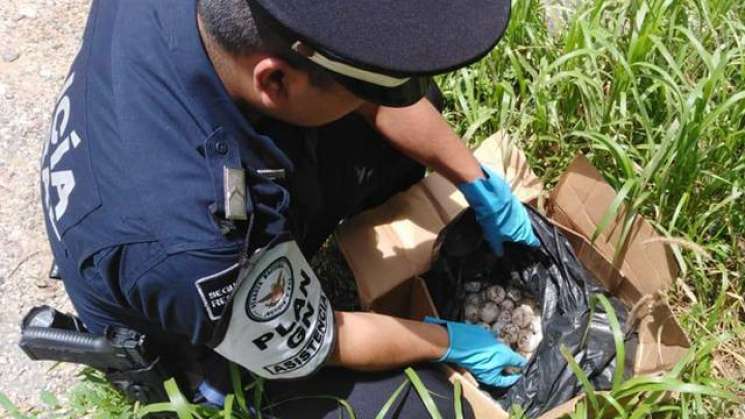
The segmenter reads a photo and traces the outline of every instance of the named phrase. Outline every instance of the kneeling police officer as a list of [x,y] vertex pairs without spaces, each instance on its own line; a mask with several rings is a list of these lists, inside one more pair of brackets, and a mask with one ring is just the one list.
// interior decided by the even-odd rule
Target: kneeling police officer
[[[361,417],[373,416],[401,381],[401,367],[414,364],[432,392],[450,395],[449,386],[431,364],[445,361],[468,369],[482,383],[506,388],[519,378],[502,372],[507,366],[521,367],[526,361],[479,326],[432,320],[420,322],[371,313],[335,311],[308,262],[340,221],[377,204],[421,179],[427,166],[456,184],[476,212],[490,245],[498,255],[505,241],[537,245],[525,212],[501,177],[478,163],[440,115],[441,96],[430,77],[471,64],[490,51],[507,28],[510,0],[449,1],[305,0],[94,0],[83,41],[56,105],[50,137],[42,156],[42,198],[49,240],[64,285],[87,332],[100,335],[111,328],[125,328],[146,335],[168,362],[196,372],[195,392],[216,405],[229,390],[226,359],[267,380],[267,393],[274,401],[305,394],[330,394],[348,399]],[[337,414],[334,403],[283,403],[274,413],[284,417],[324,417]],[[420,417],[426,413],[416,396],[405,395],[400,406],[401,417]],[[436,399],[444,412],[452,410],[452,401]]]

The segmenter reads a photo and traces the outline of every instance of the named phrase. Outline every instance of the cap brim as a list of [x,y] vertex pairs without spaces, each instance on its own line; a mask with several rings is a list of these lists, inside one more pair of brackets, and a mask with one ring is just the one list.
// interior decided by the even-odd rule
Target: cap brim
[[448,72],[475,62],[485,55],[495,46],[507,28],[510,16],[511,0],[474,0],[470,1],[432,0],[423,1],[405,0],[394,1],[364,0],[347,1],[343,0],[253,0],[301,41],[314,49],[332,53],[337,60],[364,69],[395,76],[429,76]]
[[414,104],[423,98],[426,94],[432,82],[431,77],[413,77],[403,84],[396,87],[385,87],[365,82],[333,73],[333,77],[342,85],[355,95],[369,102],[384,106],[393,107],[406,107]]

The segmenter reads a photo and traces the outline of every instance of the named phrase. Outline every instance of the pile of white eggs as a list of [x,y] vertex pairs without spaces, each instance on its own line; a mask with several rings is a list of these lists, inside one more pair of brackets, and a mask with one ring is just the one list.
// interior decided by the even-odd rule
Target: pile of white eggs
[[479,282],[466,282],[464,286],[466,293],[464,304],[464,320],[468,323],[480,325],[489,330],[498,338],[529,359],[543,338],[540,311],[536,306],[535,301],[525,295],[517,288],[483,284]]

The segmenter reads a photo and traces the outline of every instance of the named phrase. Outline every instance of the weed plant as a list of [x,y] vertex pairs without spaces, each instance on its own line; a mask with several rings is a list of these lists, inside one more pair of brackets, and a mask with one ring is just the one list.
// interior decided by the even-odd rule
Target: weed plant
[[[637,215],[649,220],[670,245],[682,270],[670,293],[670,302],[693,343],[690,353],[672,371],[660,377],[614,378],[611,392],[596,392],[569,354],[565,354],[588,396],[576,405],[572,418],[603,417],[742,417],[745,386],[745,196],[745,3],[739,0],[589,0],[567,20],[564,30],[548,31],[540,0],[514,0],[510,27],[499,47],[479,63],[437,79],[447,98],[446,117],[469,144],[474,147],[497,130],[504,130],[524,148],[534,170],[551,186],[577,153],[585,153],[619,193],[599,229],[616,216],[624,219],[622,241]],[[123,417],[158,411],[175,411],[179,417],[261,417],[262,409],[252,411],[246,397],[259,407],[263,401],[260,380],[244,386],[240,382],[222,410],[202,408],[187,403],[172,382],[166,383],[171,402],[143,407],[127,405],[93,373],[72,393],[64,406],[50,394],[41,397],[53,415]],[[405,386],[413,385],[426,402],[427,394],[411,373],[381,410],[382,418]],[[23,417],[1,393],[0,402],[12,416]],[[349,417],[354,417],[353,407],[337,399]],[[602,311],[609,307],[599,300]]]

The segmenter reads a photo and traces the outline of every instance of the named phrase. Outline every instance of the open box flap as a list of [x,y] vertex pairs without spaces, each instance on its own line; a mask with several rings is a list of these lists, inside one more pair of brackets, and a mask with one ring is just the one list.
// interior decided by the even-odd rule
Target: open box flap
[[376,299],[388,293],[410,278],[428,270],[434,241],[438,233],[445,224],[423,185],[420,183],[388,200],[385,204],[360,214],[340,226],[338,233],[339,246],[357,282],[360,301],[363,308],[368,309]]
[[634,362],[634,374],[654,374],[671,368],[683,357],[690,347],[690,342],[659,292],[668,288],[678,273],[678,268],[671,251],[652,227],[641,217],[637,217],[632,227],[627,244],[619,258],[622,262],[613,259],[623,221],[622,216],[610,222],[605,230],[599,234],[593,244],[590,240],[616,195],[615,191],[585,157],[580,155],[575,158],[550,196],[548,209],[550,218],[572,230],[565,232],[581,261],[613,294],[619,297],[631,308],[642,304],[643,300],[651,301],[640,315],[639,341]]
[[621,298],[627,307],[631,308],[634,317],[639,319],[638,329],[639,339],[633,364],[635,374],[653,374],[670,369],[683,357],[690,347],[690,342],[677,321],[665,299],[663,293],[659,292],[638,297],[641,293],[632,286],[619,287],[618,284],[631,284],[596,248],[592,246],[589,240],[576,231],[562,226],[562,231],[570,242],[582,264],[609,290],[618,289],[613,294]]
[[[435,311],[421,279],[415,277],[429,270],[432,248],[438,232],[467,205],[456,188],[438,174],[431,174],[421,182],[381,206],[366,212],[343,224],[339,230],[339,244],[357,281],[362,306],[377,312],[389,312],[411,318],[418,318]],[[650,225],[638,218],[632,231],[630,244],[623,255],[626,259],[618,270],[612,263],[618,226],[614,223],[592,244],[589,239],[616,194],[584,157],[578,157],[564,175],[549,200],[548,210],[553,220],[570,229],[567,236],[586,267],[629,306],[633,306],[645,296],[667,287],[677,274],[677,268],[671,255]],[[646,313],[640,314],[639,341],[635,362],[635,374],[655,374],[669,369],[683,356],[691,345],[664,300],[654,299]],[[533,201],[543,193],[543,186],[529,168],[522,152],[510,146],[505,136],[497,135],[484,142],[476,153],[478,158],[506,175],[516,195],[525,202]],[[469,378],[445,367],[451,380],[464,379],[463,393],[481,418],[499,418],[508,416],[499,406],[483,394]],[[580,396],[545,414],[541,418],[557,418],[570,411]]]
[[[466,201],[454,185],[436,173],[432,173],[411,188],[394,196],[382,205],[362,213],[342,224],[337,232],[339,245],[357,282],[360,301],[363,308],[369,309],[375,300],[391,291],[412,277],[424,273],[429,270],[433,246],[439,232],[451,220],[467,206]],[[485,140],[475,152],[477,158],[504,176],[516,195],[525,202],[535,200],[543,191],[543,185],[530,168],[523,152],[512,143],[506,135],[498,133]]]
[[[622,297],[626,301],[632,304],[642,296],[664,290],[670,286],[677,275],[678,269],[673,254],[653,228],[641,216],[637,217],[630,231],[627,245],[619,255],[618,260],[613,260],[616,247],[623,225],[623,205],[618,217],[610,222],[593,243],[593,247],[620,272],[620,280],[615,284],[607,284],[610,291]],[[549,216],[577,232],[589,240],[605,215],[617,193],[584,156],[578,155],[563,175],[558,185],[551,194]]]

